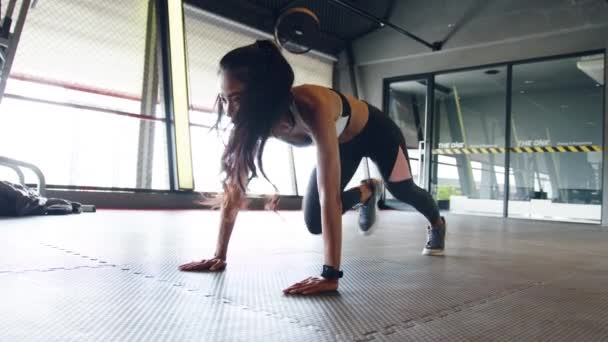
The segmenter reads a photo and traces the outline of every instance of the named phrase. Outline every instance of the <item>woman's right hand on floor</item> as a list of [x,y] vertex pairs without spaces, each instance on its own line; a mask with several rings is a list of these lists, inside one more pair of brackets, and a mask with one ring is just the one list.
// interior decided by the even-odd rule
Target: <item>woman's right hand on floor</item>
[[178,267],[182,271],[220,271],[224,270],[227,264],[225,260],[215,257],[210,259],[204,259],[200,261],[188,263]]

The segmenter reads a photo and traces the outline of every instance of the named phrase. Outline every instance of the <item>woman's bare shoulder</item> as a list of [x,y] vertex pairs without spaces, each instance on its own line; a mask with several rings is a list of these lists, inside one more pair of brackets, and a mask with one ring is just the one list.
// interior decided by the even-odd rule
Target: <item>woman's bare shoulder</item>
[[331,96],[332,96],[331,92],[327,87],[309,84],[304,84],[292,88],[292,92],[294,96],[294,100],[296,104],[304,113],[304,119],[314,119],[314,116],[321,114],[324,108],[331,104],[332,100]]
[[292,92],[295,97],[295,101],[301,101],[305,102],[325,97],[329,90],[327,87],[311,84],[302,84],[292,88]]

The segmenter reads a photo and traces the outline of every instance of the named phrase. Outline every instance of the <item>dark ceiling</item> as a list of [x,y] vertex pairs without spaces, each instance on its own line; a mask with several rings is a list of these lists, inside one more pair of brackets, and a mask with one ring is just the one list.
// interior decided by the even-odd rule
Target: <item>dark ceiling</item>
[[[315,49],[335,56],[346,47],[347,43],[379,28],[378,24],[330,0],[189,0],[185,2],[207,11],[257,29],[272,34],[275,21],[283,10],[293,7],[306,7],[316,13],[321,23],[321,39]],[[386,20],[390,15],[396,0],[342,0],[372,15],[372,16]]]

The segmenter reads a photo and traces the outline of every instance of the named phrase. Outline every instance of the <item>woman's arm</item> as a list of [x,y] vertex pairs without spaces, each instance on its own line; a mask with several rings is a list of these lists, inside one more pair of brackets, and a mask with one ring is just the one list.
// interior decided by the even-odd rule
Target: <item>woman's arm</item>
[[324,243],[324,254],[325,264],[333,267],[336,269],[340,269],[341,259],[342,227],[342,207],[340,191],[340,160],[338,144],[338,140],[333,121],[324,122],[323,118],[331,118],[331,115],[324,115],[316,122],[311,123],[311,134],[317,150],[317,180],[321,212],[322,231]]
[[221,215],[220,224],[214,257],[186,264],[180,266],[179,269],[183,271],[203,271],[207,270],[211,271],[222,270],[226,267],[227,252],[230,239],[240,207],[240,202],[232,200],[234,201],[227,201],[222,205],[220,215]]
[[226,261],[227,255],[228,247],[230,239],[239,210],[239,206],[229,202],[227,204],[222,206],[221,211],[220,227],[217,240],[216,248],[215,257]]
[[[303,120],[308,126],[312,138],[317,148],[317,180],[321,211],[323,241],[324,239],[324,260],[325,264],[339,270],[341,263],[342,233],[342,210],[340,181],[340,162],[338,138],[335,129],[333,106],[326,96],[313,91],[307,96],[300,96],[299,108],[303,109]],[[338,279],[309,278],[284,290],[288,293],[310,294],[338,289]]]

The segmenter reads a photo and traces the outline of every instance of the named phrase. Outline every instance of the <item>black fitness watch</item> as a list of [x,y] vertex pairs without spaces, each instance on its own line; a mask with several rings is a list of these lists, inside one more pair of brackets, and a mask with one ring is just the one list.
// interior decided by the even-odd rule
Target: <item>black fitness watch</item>
[[323,270],[321,274],[322,277],[331,280],[335,280],[343,277],[343,271],[335,269],[334,267],[327,265],[323,265]]

